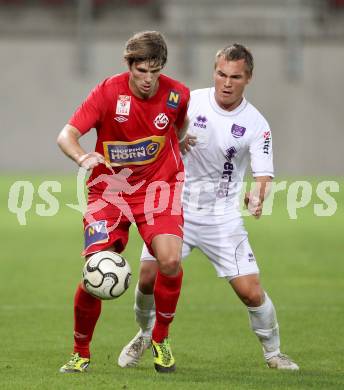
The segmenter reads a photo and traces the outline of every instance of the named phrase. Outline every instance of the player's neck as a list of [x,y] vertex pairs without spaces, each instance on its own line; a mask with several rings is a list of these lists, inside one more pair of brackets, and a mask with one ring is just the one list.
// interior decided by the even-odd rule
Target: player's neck
[[239,107],[243,100],[243,96],[242,96],[237,100],[236,101],[229,104],[224,104],[217,99],[215,94],[215,98],[216,102],[220,108],[226,111],[230,111],[229,112],[234,110],[238,107]]

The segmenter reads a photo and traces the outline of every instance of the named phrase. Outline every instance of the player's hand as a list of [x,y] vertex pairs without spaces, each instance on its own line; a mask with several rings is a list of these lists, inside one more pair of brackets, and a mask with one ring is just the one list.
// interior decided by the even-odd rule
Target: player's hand
[[99,165],[99,164],[103,164],[107,165],[107,163],[104,158],[100,153],[96,152],[90,152],[92,153],[87,153],[83,155],[79,158],[77,162],[79,166],[86,169],[87,170],[89,170]]
[[263,209],[263,203],[259,198],[259,197],[249,192],[245,194],[244,202],[247,208],[251,215],[253,215],[257,220],[261,217]]
[[182,139],[179,143],[181,153],[184,155],[191,150],[192,147],[196,145],[196,143],[197,137],[193,135],[187,134],[186,134],[183,140]]

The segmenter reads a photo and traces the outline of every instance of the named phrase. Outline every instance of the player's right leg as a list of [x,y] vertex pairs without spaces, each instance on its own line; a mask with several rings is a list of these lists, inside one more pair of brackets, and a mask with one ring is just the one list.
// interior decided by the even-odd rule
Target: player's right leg
[[92,296],[85,291],[81,283],[80,283],[77,288],[74,299],[74,350],[70,360],[60,368],[60,372],[65,373],[80,373],[84,372],[88,369],[90,362],[90,344],[96,324],[101,312],[101,300]]
[[139,281],[135,289],[135,301],[134,308],[136,320],[139,326],[139,331],[134,337],[122,350],[118,358],[118,365],[123,368],[134,367],[138,364],[145,351],[151,346],[151,339],[152,329],[154,325],[155,317],[155,308],[153,290],[158,266],[155,258],[150,255],[145,245],[141,256],[140,272]]
[[[96,195],[90,204],[90,193],[88,209],[89,214],[86,213],[84,220],[85,248],[82,254],[87,262],[90,255],[103,250],[111,250],[117,252],[121,252],[124,248],[128,240],[128,233],[130,222],[124,217],[118,222],[119,213],[117,208],[110,204],[106,204],[105,208],[99,208],[93,207],[97,199]],[[101,300],[90,295],[80,283],[77,288],[74,299],[74,348],[71,359],[59,369],[61,373],[79,373],[86,372],[90,364],[90,345],[95,327],[101,312]],[[116,225],[116,229],[112,228]]]

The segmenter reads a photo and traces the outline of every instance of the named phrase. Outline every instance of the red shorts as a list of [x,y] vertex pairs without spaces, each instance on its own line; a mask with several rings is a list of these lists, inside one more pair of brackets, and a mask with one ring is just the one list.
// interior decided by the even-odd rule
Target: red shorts
[[128,241],[129,231],[131,223],[135,222],[140,234],[151,253],[153,254],[151,244],[154,236],[161,234],[171,234],[183,238],[183,225],[184,221],[180,198],[180,194],[174,195],[176,191],[172,190],[164,202],[159,207],[158,200],[149,201],[149,197],[145,199],[140,199],[132,197],[125,198],[120,196],[104,196],[104,194],[93,193],[89,193],[88,200],[88,207],[83,220],[84,224],[85,247],[82,255],[84,256],[104,250],[113,245],[116,252],[121,253],[125,248]]

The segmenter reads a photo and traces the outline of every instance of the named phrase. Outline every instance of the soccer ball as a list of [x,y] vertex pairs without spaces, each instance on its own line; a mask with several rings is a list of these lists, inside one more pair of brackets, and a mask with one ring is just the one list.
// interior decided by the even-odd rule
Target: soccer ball
[[101,251],[92,255],[85,264],[83,270],[83,283],[86,289],[91,295],[104,300],[108,300],[117,298],[125,292],[129,286],[131,278],[131,269],[129,263],[120,255],[114,252],[108,251]]

